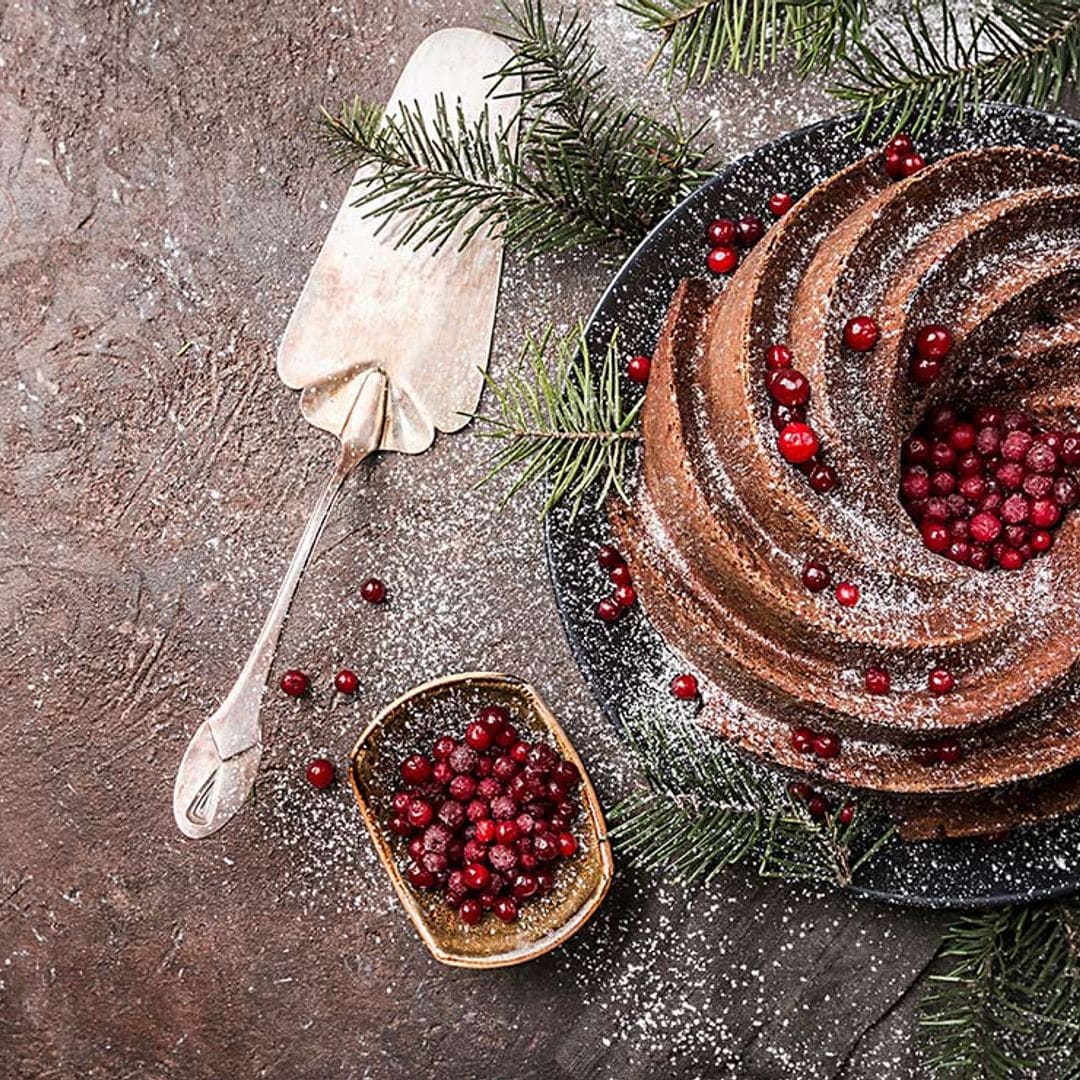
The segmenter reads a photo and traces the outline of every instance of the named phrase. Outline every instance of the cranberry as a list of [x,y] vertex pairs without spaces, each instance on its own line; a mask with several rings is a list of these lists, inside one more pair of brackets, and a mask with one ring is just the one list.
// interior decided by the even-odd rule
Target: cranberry
[[812,592],[820,592],[830,584],[832,575],[830,570],[822,563],[811,560],[805,563],[802,571],[801,578],[804,586]]
[[778,446],[781,454],[789,463],[796,464],[808,461],[815,456],[819,448],[819,439],[809,426],[803,423],[789,423],[778,435]]
[[912,380],[917,384],[923,386],[930,385],[938,379],[942,372],[942,366],[940,360],[917,356],[911,359],[909,366],[909,373]]
[[1018,431],[1030,432],[1033,425],[1032,418],[1025,412],[1021,410],[1012,410],[1004,414],[1001,421],[1002,425],[1007,432]]
[[449,792],[452,798],[465,802],[470,801],[476,792],[476,782],[471,776],[463,774],[458,774],[449,782]]
[[932,444],[930,455],[932,466],[939,471],[947,471],[953,469],[957,462],[958,456],[955,450],[947,440],[937,440]]
[[430,804],[424,800],[416,798],[411,801],[406,817],[410,826],[417,829],[426,827],[433,820],[434,812]]
[[639,384],[644,384],[648,381],[651,371],[651,358],[645,355],[636,355],[630,359],[627,365],[627,375],[632,382]]
[[465,742],[473,749],[480,752],[487,750],[492,744],[492,733],[482,721],[477,721],[468,725],[465,734]]
[[517,741],[510,749],[510,755],[513,760],[519,764],[523,764],[527,761],[531,748],[527,742],[521,741]]
[[950,765],[955,763],[962,757],[962,749],[960,745],[954,741],[946,741],[938,744],[937,748],[937,756],[939,761],[943,764]]
[[738,254],[735,248],[727,246],[712,248],[707,257],[707,265],[709,270],[716,274],[727,274],[732,272],[738,264]]
[[497,843],[488,850],[488,859],[492,867],[500,873],[510,873],[518,867],[518,854],[511,846]]
[[791,733],[791,746],[798,752],[804,754],[808,754],[813,752],[814,744],[814,733],[809,727],[801,726],[793,729]]
[[768,201],[768,205],[771,212],[777,216],[781,216],[789,210],[793,204],[793,199],[788,193],[776,193],[771,195]]
[[597,560],[602,569],[611,570],[620,565],[624,564],[625,560],[615,547],[606,544],[600,546],[597,551]]
[[966,541],[960,540],[955,540],[948,548],[946,555],[951,560],[963,565],[968,564],[971,556],[972,548]]
[[761,218],[755,215],[745,215],[739,219],[736,225],[737,234],[736,238],[738,245],[749,248],[753,246],[764,235],[765,227]]
[[385,600],[387,591],[384,582],[374,577],[370,577],[362,583],[360,592],[363,599],[370,604],[380,604]]
[[613,599],[622,608],[628,608],[634,605],[637,598],[636,591],[632,585],[624,585],[618,587],[615,591]]
[[1020,463],[1005,461],[995,469],[995,477],[999,484],[1006,490],[1015,490],[1021,487],[1025,476],[1024,468]]
[[936,746],[928,744],[921,744],[914,747],[912,752],[912,756],[917,763],[925,767],[928,767],[938,763],[939,758]]
[[737,231],[736,224],[733,220],[725,218],[718,218],[710,222],[706,231],[707,238],[710,244],[715,247],[722,246],[729,246],[735,242]]
[[1080,487],[1075,480],[1070,477],[1059,477],[1052,485],[1053,501],[1062,508],[1069,508],[1075,505],[1080,497]]
[[515,878],[511,887],[513,896],[519,900],[528,899],[537,893],[538,889],[538,882],[536,876],[528,872],[520,874]]
[[803,781],[791,781],[787,786],[787,790],[790,797],[798,801],[804,801],[809,798],[812,792],[809,784]]
[[483,914],[483,910],[479,902],[474,899],[470,898],[462,901],[459,910],[459,916],[462,922],[466,925],[475,925],[481,921]]
[[624,585],[628,585],[632,583],[632,576],[629,567],[624,563],[620,563],[611,569],[608,574],[608,578],[612,584],[617,586]]
[[812,818],[819,819],[824,818],[828,812],[828,803],[824,796],[819,793],[814,793],[807,801],[807,811]]
[[979,429],[976,439],[976,450],[982,457],[988,457],[997,453],[1001,443],[1000,432],[996,426],[985,426]]
[[913,152],[907,155],[903,156],[900,167],[903,177],[910,177],[925,167],[925,160],[922,155]]
[[813,490],[820,493],[826,493],[836,486],[838,479],[836,469],[828,464],[819,463],[814,466],[808,477],[808,483]]
[[968,565],[977,570],[985,570],[989,569],[991,560],[989,548],[983,546],[977,545],[972,548],[968,561]]
[[1021,430],[1016,430],[1009,433],[1002,444],[1001,455],[1006,461],[1017,462],[1023,462],[1029,450],[1033,445],[1034,441],[1030,434]]
[[533,838],[533,847],[536,857],[540,860],[546,862],[552,861],[559,856],[559,847],[555,836],[549,832],[537,832]]
[[1028,451],[1024,459],[1024,463],[1028,469],[1035,473],[1049,476],[1057,472],[1059,467],[1059,461],[1057,453],[1044,442],[1035,442]]
[[456,773],[472,774],[477,770],[478,757],[475,751],[467,746],[457,746],[447,759],[450,765]]
[[508,722],[503,722],[494,735],[494,740],[497,747],[501,749],[507,750],[513,746],[518,740],[518,733],[516,728]]
[[681,674],[676,676],[671,680],[670,689],[672,696],[679,700],[691,700],[697,697],[699,692],[698,682],[694,674]]
[[973,503],[977,503],[982,499],[986,492],[987,486],[986,480],[980,475],[967,476],[959,483],[958,491],[965,499],[969,500]]
[[406,782],[414,784],[423,784],[432,778],[432,765],[426,757],[420,754],[413,754],[406,758],[401,766],[401,774]]
[[963,478],[967,478],[977,476],[981,476],[983,465],[982,460],[978,454],[970,450],[963,453],[959,459],[956,467],[957,475]]
[[881,667],[870,667],[866,670],[864,681],[867,692],[877,695],[887,694],[890,690],[891,682],[888,672]]
[[622,613],[623,609],[614,597],[607,597],[600,600],[597,605],[596,610],[597,617],[601,620],[608,623],[613,623],[618,620]]
[[930,487],[933,494],[940,496],[947,496],[953,494],[955,490],[957,481],[954,473],[942,470],[932,474],[930,478]]
[[480,842],[485,844],[490,843],[494,840],[497,834],[497,826],[493,819],[485,818],[477,822],[475,828],[475,838]]
[[938,668],[931,671],[928,678],[928,684],[931,691],[935,694],[939,695],[947,693],[953,689],[955,682],[953,675],[946,669]]
[[770,418],[772,425],[776,431],[781,432],[788,424],[805,422],[806,416],[806,410],[801,407],[785,406],[773,401],[770,410]]
[[918,331],[915,343],[915,349],[918,356],[924,358],[939,361],[945,357],[951,349],[953,342],[952,333],[944,326],[933,324],[924,327]]
[[997,562],[1000,567],[1005,570],[1010,571],[1018,569],[1023,566],[1025,559],[1023,553],[1016,548],[1006,546],[996,553]]
[[1070,467],[1080,464],[1080,432],[1071,432],[1063,435],[1058,452],[1063,462]]
[[518,908],[516,900],[512,897],[504,896],[498,898],[494,904],[494,911],[497,917],[504,922],[514,922],[518,917]]
[[895,179],[901,179],[903,176],[903,162],[905,154],[899,151],[887,150],[885,156],[884,170],[889,177]]
[[901,481],[901,491],[906,500],[925,499],[930,493],[930,479],[926,469],[921,466],[909,466],[903,473]]
[[1061,508],[1057,503],[1049,499],[1037,499],[1032,503],[1030,511],[1030,521],[1033,527],[1041,529],[1052,527],[1061,519]]
[[871,350],[879,339],[879,328],[874,319],[868,316],[855,316],[846,323],[843,332],[844,343],[853,350],[861,352]]
[[442,736],[436,740],[433,748],[432,755],[437,761],[445,761],[455,749],[457,745],[456,741],[451,736]]
[[333,765],[327,758],[315,758],[306,767],[306,778],[311,785],[318,789],[325,789],[331,785],[335,776],[335,770]]
[[343,669],[336,674],[335,679],[335,687],[338,692],[345,694],[353,694],[358,690],[359,682],[357,675],[352,671],[348,669]]
[[479,862],[471,862],[463,868],[464,881],[471,891],[482,892],[491,882],[491,872],[486,866]]
[[915,435],[908,438],[902,445],[902,456],[904,461],[913,465],[925,465],[929,461],[930,447],[929,441],[923,437]]
[[470,801],[466,808],[466,815],[469,821],[474,822],[478,822],[488,817],[491,811],[489,803],[483,799],[477,798]]
[[411,865],[406,869],[406,875],[407,879],[412,886],[416,888],[432,888],[435,884],[435,876],[431,871],[419,866]]
[[556,766],[552,773],[552,777],[564,790],[568,790],[580,780],[580,771],[575,763],[564,758]]
[[935,520],[925,519],[922,524],[921,531],[924,544],[928,549],[936,553],[943,553],[949,547],[950,541],[949,531],[945,525]]
[[850,607],[854,606],[859,602],[860,596],[860,591],[857,585],[847,582],[842,582],[837,585],[835,593],[837,602],[843,606]]
[[1052,546],[1053,540],[1053,536],[1049,531],[1043,530],[1036,530],[1031,533],[1030,543],[1034,551],[1040,552],[1048,550]]
[[451,799],[444,801],[438,812],[438,819],[450,829],[457,830],[465,823],[465,807],[464,803]]
[[291,669],[282,674],[279,685],[282,691],[290,697],[301,697],[308,691],[310,683],[308,678],[302,671]]
[[557,835],[557,844],[560,855],[564,858],[568,858],[574,855],[578,848],[578,841],[572,833],[564,832]]
[[517,815],[518,809],[515,800],[506,794],[492,799],[490,805],[491,816],[497,821],[514,819]]
[[1015,493],[1008,496],[1003,502],[1001,512],[1002,519],[1009,524],[1014,525],[1024,522],[1029,516],[1029,502],[1021,493]]
[[808,380],[802,373],[792,368],[783,368],[770,371],[766,378],[766,385],[768,392],[773,399],[782,405],[793,406],[805,405],[810,396],[810,388]]
[[793,361],[793,355],[791,350],[787,345],[781,343],[770,346],[765,352],[766,369],[770,371],[791,368]]
[[855,808],[854,804],[849,803],[844,805],[838,813],[837,818],[839,824],[846,827],[851,824],[855,816]]
[[816,756],[825,759],[836,757],[840,752],[840,739],[834,732],[823,732],[814,736],[813,749]]

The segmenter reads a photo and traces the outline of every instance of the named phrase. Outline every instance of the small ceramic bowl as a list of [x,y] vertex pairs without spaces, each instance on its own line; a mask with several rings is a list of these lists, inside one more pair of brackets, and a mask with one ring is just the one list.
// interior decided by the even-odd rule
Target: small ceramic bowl
[[[538,957],[568,940],[597,910],[609,888],[613,873],[613,860],[602,811],[583,764],[560,725],[531,686],[510,676],[492,673],[469,673],[437,679],[414,688],[379,713],[361,736],[351,754],[349,774],[361,813],[383,864],[404,907],[419,934],[436,959],[452,966],[491,968],[516,964]],[[399,868],[407,862],[406,840],[389,832],[392,796],[401,786],[399,766],[408,753],[429,751],[437,735],[449,733],[459,736],[484,705],[505,706],[523,737],[531,742],[543,737],[580,768],[581,780],[578,796],[583,811],[575,827],[580,847],[573,857],[555,864],[555,886],[549,895],[523,903],[518,921],[506,924],[488,912],[479,924],[467,927],[439,893],[413,889]]]

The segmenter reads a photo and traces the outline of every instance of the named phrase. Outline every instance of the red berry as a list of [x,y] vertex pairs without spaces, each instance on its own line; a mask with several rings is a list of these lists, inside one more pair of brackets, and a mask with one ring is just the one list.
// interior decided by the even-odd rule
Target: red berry
[[909,375],[915,383],[923,386],[932,384],[939,378],[942,372],[941,361],[917,356],[912,359],[909,366]]
[[904,177],[910,177],[925,167],[925,159],[919,153],[910,153],[902,158],[901,165],[901,172]]
[[311,761],[306,767],[306,778],[311,785],[318,789],[325,789],[334,781],[335,771],[333,764],[327,758],[318,758]]
[[787,791],[791,798],[797,801],[804,801],[809,798],[812,792],[810,786],[806,783],[802,781],[792,781],[787,786]]
[[837,602],[843,606],[850,607],[854,606],[859,602],[860,596],[860,591],[857,585],[847,582],[842,582],[837,585],[835,593]]
[[732,247],[723,246],[712,249],[707,257],[707,265],[709,270],[717,274],[727,274],[732,272],[738,264],[738,255],[736,249]]
[[1050,528],[1057,524],[1061,516],[1061,509],[1055,501],[1048,499],[1037,499],[1031,504],[1030,515],[1030,521],[1033,527],[1040,529]]
[[786,344],[773,344],[767,349],[765,358],[767,371],[778,370],[792,367],[793,355],[791,350]]
[[936,553],[942,553],[948,549],[951,539],[947,527],[941,522],[930,519],[924,519],[921,528],[922,538],[925,546],[930,550]]
[[903,152],[888,150],[885,155],[884,170],[888,176],[894,179],[899,179],[903,177],[903,162],[905,155]]
[[1032,533],[1030,540],[1031,545],[1034,550],[1040,552],[1048,550],[1052,546],[1053,540],[1052,534],[1048,531],[1044,530],[1037,530]]
[[479,892],[484,890],[491,883],[491,871],[480,862],[471,862],[464,867],[463,874],[465,883],[470,890]]
[[650,357],[643,355],[636,355],[628,362],[627,369],[627,374],[631,381],[640,384],[644,384],[648,381],[651,371],[651,361]]
[[414,828],[424,828],[433,821],[434,811],[430,804],[422,799],[413,799],[406,814],[406,818],[410,826]]
[[484,844],[491,843],[495,838],[497,834],[497,825],[491,818],[485,818],[477,822],[475,826],[475,836],[477,840]]
[[819,757],[825,759],[836,757],[840,752],[840,738],[833,732],[823,732],[814,736],[813,745],[814,753]]
[[578,847],[578,843],[574,835],[568,832],[562,832],[557,837],[557,841],[560,855],[565,858],[569,858],[575,854]]
[[901,491],[905,499],[909,501],[928,498],[930,491],[930,479],[926,470],[921,466],[909,466],[904,470],[901,480]]
[[818,793],[814,793],[807,802],[807,811],[811,817],[817,819],[824,818],[828,812],[828,803],[824,796]]
[[473,749],[481,752],[488,749],[492,742],[492,735],[487,726],[481,721],[477,721],[468,725],[465,734],[465,742]]
[[914,151],[914,144],[911,136],[905,133],[897,133],[886,145],[885,149],[886,153],[892,152],[904,155]]
[[509,845],[515,842],[519,837],[520,833],[520,829],[515,820],[505,820],[498,823],[495,828],[497,842],[504,845]]
[[464,802],[469,802],[477,791],[477,782],[472,776],[465,774],[459,774],[452,777],[448,786],[450,796],[454,799]]
[[818,438],[809,426],[804,423],[789,423],[778,435],[778,446],[781,454],[789,463],[796,464],[808,461],[816,455],[820,446]]
[[335,687],[338,692],[345,694],[352,694],[356,692],[359,685],[359,681],[357,675],[352,671],[348,669],[342,669],[335,677]]
[[1022,462],[1035,441],[1028,432],[1021,430],[1014,430],[1007,435],[1001,447],[1001,457],[1007,461],[1014,462]]
[[1053,501],[1058,505],[1064,508],[1068,508],[1074,506],[1080,498],[1080,487],[1075,480],[1067,476],[1063,476],[1055,480],[1052,485]]
[[879,695],[887,694],[890,690],[891,682],[889,674],[881,667],[869,667],[865,674],[865,688],[869,693]]
[[811,560],[805,563],[801,574],[803,585],[812,592],[819,592],[826,588],[831,582],[831,571],[822,563]]
[[930,442],[922,436],[912,436],[905,441],[902,447],[902,457],[905,462],[914,465],[926,465],[930,459]]
[[1063,435],[1058,452],[1062,460],[1066,465],[1073,466],[1080,464],[1080,432],[1071,432]]
[[283,673],[279,684],[282,691],[292,697],[301,697],[309,690],[309,679],[304,673],[294,669],[290,669]]
[[515,878],[512,887],[512,895],[518,900],[527,899],[536,894],[538,887],[537,877],[530,873],[522,873]]
[[406,758],[402,763],[400,772],[405,781],[412,784],[423,784],[432,778],[432,766],[430,762],[423,754],[413,754]]
[[518,908],[516,900],[511,896],[498,897],[494,904],[494,911],[497,917],[504,922],[514,922],[518,917]]
[[854,804],[849,803],[844,805],[838,813],[837,818],[840,825],[847,826],[851,824],[855,816],[855,808]]
[[736,240],[739,245],[748,248],[753,246],[764,235],[765,227],[761,218],[755,215],[745,215],[739,219],[736,225]]
[[768,205],[771,212],[776,215],[780,216],[787,212],[791,207],[793,203],[792,197],[786,193],[775,193],[768,199]]
[[475,925],[481,921],[483,914],[483,910],[479,902],[475,899],[470,898],[461,902],[459,909],[459,916],[462,922],[466,925]]
[[836,486],[838,478],[836,470],[832,466],[822,463],[817,463],[808,476],[808,483],[813,490],[820,493],[825,493],[831,490]]
[[670,692],[676,699],[685,701],[697,698],[699,691],[698,682],[695,676],[691,674],[681,674],[674,677],[670,684]]
[[940,325],[932,324],[924,327],[918,331],[915,343],[915,349],[918,356],[926,359],[941,360],[947,355],[953,345],[953,336],[947,327]]
[[792,368],[770,370],[766,378],[766,387],[769,394],[774,400],[783,405],[792,406],[801,406],[806,404],[810,396],[810,386],[808,381],[802,373]]
[[382,581],[373,577],[364,581],[361,587],[361,596],[367,602],[373,604],[378,604],[384,602],[386,595],[386,586]]
[[597,560],[599,564],[603,569],[610,570],[625,563],[624,558],[614,546],[605,544],[600,546],[597,551]]
[[610,569],[608,576],[611,583],[617,586],[632,584],[632,577],[630,569],[624,562]]
[[719,218],[711,221],[706,230],[707,239],[713,247],[723,247],[730,246],[735,242],[737,234],[736,224],[733,220],[725,218]]
[[955,682],[953,675],[945,669],[938,668],[931,671],[928,678],[929,689],[935,694],[939,695],[947,693],[953,689]]
[[874,319],[868,316],[857,316],[850,319],[844,327],[843,336],[845,344],[853,350],[861,352],[871,350],[879,338],[879,329]]
[[937,747],[929,744],[922,744],[914,747],[912,751],[912,756],[917,763],[925,767],[929,767],[937,763],[939,759]]
[[441,736],[436,741],[433,748],[432,755],[437,761],[445,761],[456,748],[458,743],[450,736]]
[[937,748],[937,756],[939,761],[944,764],[949,765],[956,763],[962,756],[962,748],[956,741],[946,741],[938,744]]
[[621,616],[623,609],[614,598],[603,598],[598,603],[596,609],[597,616],[604,622],[613,623]]
[[1022,567],[1025,561],[1023,553],[1014,547],[1004,546],[996,554],[998,565],[1003,569],[1009,571],[1016,570]]
[[814,732],[809,727],[801,726],[793,729],[790,736],[792,748],[798,752],[804,754],[808,754],[813,752],[814,742]]
[[628,608],[634,605],[637,598],[635,588],[631,585],[624,585],[616,588],[614,595],[615,602],[622,608]]

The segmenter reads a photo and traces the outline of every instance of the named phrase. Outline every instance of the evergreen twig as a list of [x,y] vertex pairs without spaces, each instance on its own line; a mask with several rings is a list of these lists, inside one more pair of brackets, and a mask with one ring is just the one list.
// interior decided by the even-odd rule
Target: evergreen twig
[[582,324],[561,338],[550,328],[538,338],[527,334],[522,354],[523,370],[510,376],[501,385],[487,374],[487,386],[498,407],[495,415],[480,415],[475,418],[487,427],[479,434],[504,441],[482,484],[510,469],[519,472],[503,499],[543,479],[549,480],[549,493],[542,512],[546,513],[566,498],[574,517],[593,488],[599,507],[613,490],[625,495],[623,480],[631,448],[639,437],[635,427],[642,400],[630,406],[623,401],[617,333],[612,334],[598,371],[594,370]]
[[894,829],[872,802],[860,805],[851,824],[842,826],[833,810],[821,821],[810,817],[804,805],[788,795],[781,778],[690,723],[680,724],[637,718],[628,723],[628,734],[645,777],[645,786],[620,802],[611,812],[612,836],[624,854],[643,869],[661,870],[686,883],[709,881],[726,866],[751,861],[762,876],[848,885],[857,869],[893,837]]
[[1080,1074],[1074,1051],[1080,1034],[1080,903],[1072,901],[1038,906],[1016,906],[965,916],[949,927],[938,953],[945,969],[930,975],[930,988],[921,1001],[920,1022],[927,1037],[926,1065],[935,1077],[977,1080],[1015,1080],[1022,1077],[1076,1079]]
[[589,39],[589,24],[575,14],[547,16],[540,0],[507,1],[508,25],[502,34],[517,53],[500,71],[491,73],[494,94],[517,99],[515,122],[504,129],[493,125],[487,105],[474,124],[439,101],[434,120],[428,123],[415,103],[391,117],[363,99],[344,104],[335,114],[322,110],[322,134],[334,159],[344,168],[367,168],[356,188],[356,204],[384,223],[403,213],[413,214],[397,243],[442,246],[453,237],[463,246],[479,232],[501,232],[509,246],[529,257],[590,244],[627,250],[662,216],[717,169],[709,146],[698,146],[702,127],[687,130],[677,117],[669,124],[622,105],[604,85],[604,74]]

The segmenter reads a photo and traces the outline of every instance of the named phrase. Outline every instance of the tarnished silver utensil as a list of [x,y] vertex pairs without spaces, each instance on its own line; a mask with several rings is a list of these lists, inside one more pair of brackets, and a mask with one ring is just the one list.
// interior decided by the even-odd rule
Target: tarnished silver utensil
[[[258,639],[238,679],[219,709],[197,729],[181,762],[174,790],[174,814],[180,830],[197,839],[218,830],[240,809],[250,792],[261,754],[260,710],[262,695],[291,600],[345,478],[361,459],[379,449],[418,454],[432,445],[436,431],[453,432],[463,427],[478,403],[490,347],[502,258],[502,240],[480,233],[461,251],[453,239],[436,255],[393,245],[404,223],[378,230],[379,222],[351,206],[348,194],[334,221],[287,326],[277,357],[278,376],[291,388],[301,390],[300,409],[310,423],[337,436],[341,445],[339,459],[312,513]],[[512,123],[514,105],[506,96],[487,100],[485,75],[501,68],[511,53],[493,36],[467,28],[435,32],[418,47],[401,74],[386,112],[393,117],[403,105],[421,111],[430,123],[440,96],[451,111],[458,102],[465,118],[475,120],[487,104],[493,129]]]

